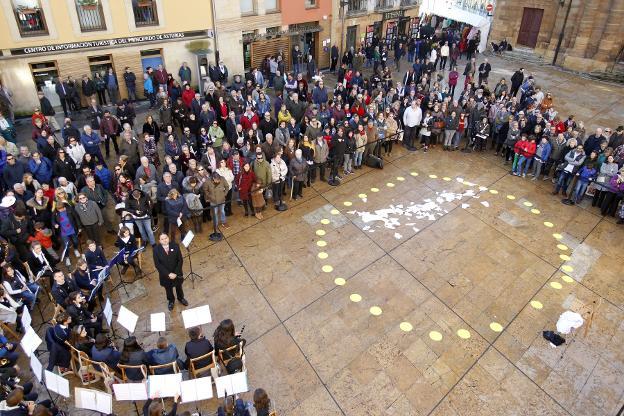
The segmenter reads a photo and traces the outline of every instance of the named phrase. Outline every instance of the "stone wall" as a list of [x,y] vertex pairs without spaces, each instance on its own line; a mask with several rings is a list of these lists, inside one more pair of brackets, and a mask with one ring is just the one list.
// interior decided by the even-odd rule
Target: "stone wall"
[[567,68],[580,71],[607,70],[613,65],[624,44],[624,0],[566,0],[562,3],[557,0],[530,0],[523,2],[512,0],[500,0],[497,4],[490,39],[496,41],[506,38],[515,47],[525,7],[544,9],[543,16],[535,52],[543,56],[548,60],[553,58],[568,6],[572,1],[569,16],[557,63]]

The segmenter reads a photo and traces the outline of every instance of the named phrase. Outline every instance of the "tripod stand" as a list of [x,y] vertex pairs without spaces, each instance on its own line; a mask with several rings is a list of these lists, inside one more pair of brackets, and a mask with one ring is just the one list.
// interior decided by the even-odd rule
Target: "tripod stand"
[[[198,274],[194,272],[192,266],[191,253],[189,248],[193,238],[194,238],[194,234],[190,231],[189,231],[183,240],[182,243],[185,247],[187,251],[189,266],[189,272],[184,278],[184,280],[191,280],[193,289],[195,284],[195,280],[203,280],[203,277]],[[216,224],[215,227],[216,229]]]

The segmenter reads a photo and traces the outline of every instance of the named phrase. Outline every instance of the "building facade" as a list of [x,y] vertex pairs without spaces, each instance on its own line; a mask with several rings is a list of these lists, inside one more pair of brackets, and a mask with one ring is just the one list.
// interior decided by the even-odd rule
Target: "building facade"
[[368,46],[375,36],[383,42],[389,44],[399,37],[406,39],[417,33],[419,22],[419,8],[420,2],[416,0],[348,0],[344,6],[340,6],[340,1],[334,1],[334,16],[339,16],[340,20],[335,23],[332,30],[333,38],[342,40],[342,46],[338,49],[343,50],[351,48],[357,49],[361,46]]
[[530,0],[519,2],[512,0],[498,0],[494,14],[494,19],[491,35],[492,40],[499,41],[505,38],[513,45],[534,48],[535,52],[549,61],[553,60],[562,30],[563,36],[557,57],[557,64],[570,69],[587,72],[610,70],[616,64],[624,59],[624,0]]
[[230,74],[243,74],[252,68],[261,66],[264,57],[281,53],[284,57],[286,68],[290,69],[291,64],[290,53],[296,43],[304,53],[311,53],[320,68],[329,66],[329,43],[331,39],[331,20],[332,5],[336,0],[214,0],[216,43],[220,59],[227,65]]
[[183,10],[176,1],[163,0],[0,0],[0,20],[6,23],[0,26],[0,79],[13,93],[14,109],[17,114],[30,114],[34,106],[38,105],[37,91],[41,89],[54,105],[59,105],[59,99],[54,90],[53,80],[58,77],[64,80],[71,75],[79,85],[83,75],[93,77],[95,73],[114,68],[119,84],[120,98],[127,98],[127,91],[122,75],[126,66],[137,75],[137,96],[143,96],[142,73],[146,67],[161,64],[177,78],[178,70],[183,62],[187,62],[192,72],[192,85],[199,85],[200,73],[207,71],[206,56],[213,47],[213,28],[211,2],[204,0],[185,0]]

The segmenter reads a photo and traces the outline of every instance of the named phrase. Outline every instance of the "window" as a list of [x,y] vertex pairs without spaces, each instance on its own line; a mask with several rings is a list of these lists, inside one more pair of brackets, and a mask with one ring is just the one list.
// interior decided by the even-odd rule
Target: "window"
[[394,0],[377,0],[376,3],[376,9],[389,9],[394,7]]
[[101,1],[97,0],[76,0],[76,9],[79,23],[82,32],[96,31],[101,30],[106,30],[106,25],[103,13]]
[[103,55],[101,56],[92,56],[88,57],[89,66],[92,76],[95,76],[95,73],[99,73],[103,78],[110,68],[114,68],[113,64],[112,55]]
[[367,0],[348,0],[348,8],[347,13],[350,14],[356,14],[366,12],[367,6]]
[[401,0],[401,6],[406,7],[413,6],[417,6],[418,4],[418,0]]
[[268,13],[273,12],[278,12],[279,10],[279,0],[265,0],[265,8]]
[[136,27],[155,26],[159,25],[157,9],[155,0],[132,0],[132,5],[133,11]]
[[241,10],[241,14],[245,15],[254,14],[256,13],[255,2],[255,0],[241,0],[240,3]]
[[317,8],[318,6],[318,1],[320,0],[305,0],[305,8]]
[[13,9],[21,37],[48,35],[48,29],[46,23],[44,14],[39,0],[13,0]]

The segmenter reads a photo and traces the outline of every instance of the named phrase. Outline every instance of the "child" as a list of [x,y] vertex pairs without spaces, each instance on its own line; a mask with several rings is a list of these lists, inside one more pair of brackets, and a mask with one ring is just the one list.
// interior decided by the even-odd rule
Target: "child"
[[48,253],[54,260],[58,262],[59,257],[55,250],[53,249],[52,244],[52,232],[50,229],[46,228],[44,222],[36,222],[34,225],[35,235],[28,238],[28,242],[38,241],[41,245]]
[[536,140],[535,136],[530,136],[527,144],[526,140],[520,149],[520,157],[516,167],[515,175],[518,176],[526,177],[526,173],[530,164],[530,163],[534,156],[536,151]]
[[522,149],[525,148],[528,143],[528,140],[526,134],[524,134],[519,138],[521,139],[517,141],[514,146],[514,159],[512,165],[512,174],[516,176],[517,165],[521,155]]
[[580,203],[582,200],[588,187],[589,183],[594,181],[596,177],[598,172],[596,167],[596,163],[591,162],[582,166],[576,175],[578,180],[575,186],[574,190],[569,199],[564,199],[562,202],[567,205],[572,205]]
[[263,195],[263,190],[262,185],[258,181],[254,181],[251,187],[251,193],[252,205],[254,209],[256,218],[262,221],[263,217],[261,211],[265,204],[265,201]]

